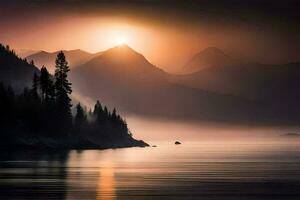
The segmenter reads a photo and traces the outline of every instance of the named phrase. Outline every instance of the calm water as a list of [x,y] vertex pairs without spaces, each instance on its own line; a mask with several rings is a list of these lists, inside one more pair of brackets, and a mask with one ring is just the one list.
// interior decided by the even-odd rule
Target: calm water
[[0,160],[0,199],[65,199],[69,200],[100,199],[220,199],[234,199],[238,200],[247,199],[300,199],[300,141],[278,142],[241,142],[185,142],[181,145],[176,146],[170,142],[156,143],[158,147],[154,148],[132,148],[100,151],[96,150],[61,152],[29,152],[1,153]]

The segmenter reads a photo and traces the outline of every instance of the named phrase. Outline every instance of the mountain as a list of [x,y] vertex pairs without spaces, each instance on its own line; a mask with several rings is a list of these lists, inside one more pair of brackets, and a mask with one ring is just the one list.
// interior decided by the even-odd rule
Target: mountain
[[[40,68],[44,65],[48,68],[49,72],[53,73],[54,72],[55,64],[55,60],[57,55],[59,51],[51,53],[49,52],[44,51],[40,51],[25,58],[29,61],[33,60],[36,66]],[[93,54],[77,49],[78,50],[63,51],[70,66],[72,68],[78,65],[80,65],[86,62],[92,58],[96,56],[101,54],[101,52]]]
[[26,49],[14,49],[14,50],[19,57],[21,58],[25,58],[31,55],[40,52],[36,50]]
[[203,89],[221,94],[235,95],[236,96],[263,103],[267,106],[272,107],[272,109],[279,110],[284,116],[284,113],[291,118],[299,114],[300,112],[300,108],[299,104],[300,100],[300,92],[299,88],[300,82],[300,63],[293,63],[278,65],[271,65],[255,63],[249,63],[245,64],[241,64],[219,67],[213,67],[207,68],[193,74],[173,76],[169,80],[174,83],[181,84],[192,88]]
[[100,55],[77,67],[71,73],[71,77],[73,84],[73,88],[83,96],[102,101],[107,103],[111,107],[117,107],[121,112],[129,114],[147,115],[159,117],[174,118],[178,118],[188,120],[208,120],[231,121],[262,121],[272,118],[269,111],[255,102],[229,95],[222,95],[204,90],[190,88],[176,83],[171,83],[169,80],[173,75],[167,73],[154,66],[141,55],[126,45],[108,49]]
[[23,89],[24,87],[28,87],[31,86],[32,79],[34,72],[39,73],[39,70],[34,66],[28,63],[24,60],[18,57],[17,56],[14,51],[13,51],[6,47],[0,44],[0,82],[3,82],[4,84],[11,85],[15,90],[19,91]]
[[293,63],[278,65],[271,65],[255,63],[248,63],[246,64],[242,64],[226,66],[221,68],[217,67],[213,67],[207,68],[193,74],[173,76],[170,80],[178,84],[182,84],[189,87],[201,89],[204,89],[218,93],[229,94],[234,95],[253,100],[260,100],[260,101],[269,99],[276,100],[274,97],[288,97],[292,95],[296,95],[300,81],[300,63]]
[[229,56],[227,55],[221,50],[215,47],[209,47],[198,53],[193,56],[187,63],[183,68],[183,72],[186,73],[192,73],[211,67],[220,67],[224,66],[231,65],[236,62],[236,61]]

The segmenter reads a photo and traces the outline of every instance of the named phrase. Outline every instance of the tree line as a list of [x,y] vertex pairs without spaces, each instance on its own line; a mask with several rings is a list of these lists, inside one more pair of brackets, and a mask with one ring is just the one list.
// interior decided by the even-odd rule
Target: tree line
[[[120,140],[132,137],[127,127],[125,120],[119,115],[115,109],[111,112],[97,100],[95,107],[87,112],[85,108],[79,103],[75,106],[75,111],[72,116],[72,105],[70,96],[72,92],[71,82],[68,79],[68,73],[70,69],[64,53],[62,51],[58,53],[55,62],[55,72],[53,76],[50,74],[45,66],[41,68],[39,73],[34,73],[32,80],[32,86],[29,88],[25,88],[23,92],[16,94],[11,86],[0,83],[0,103],[1,115],[0,136],[2,141],[6,141],[6,144],[19,143],[15,141],[20,141],[25,138],[35,143],[42,138],[53,139],[55,143],[60,142],[67,144],[78,145],[88,145],[96,140],[101,143],[108,143],[114,141],[122,141]],[[5,48],[8,53],[15,54],[12,50]],[[30,64],[34,65],[33,60]],[[27,60],[22,61],[27,62]]]

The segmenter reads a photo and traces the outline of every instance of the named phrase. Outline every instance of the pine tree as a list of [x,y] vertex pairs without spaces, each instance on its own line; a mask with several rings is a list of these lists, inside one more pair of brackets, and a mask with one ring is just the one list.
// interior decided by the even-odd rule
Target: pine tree
[[39,75],[38,77],[37,73],[34,73],[33,79],[32,82],[32,86],[31,93],[33,97],[37,99],[38,97],[39,80]]
[[112,121],[115,122],[117,121],[117,118],[116,109],[114,108],[112,113],[111,116]]
[[99,115],[97,114],[101,111],[103,111],[103,109],[101,103],[99,101],[98,99],[94,107],[94,113],[93,111],[94,115]]
[[46,96],[46,93],[48,89],[48,83],[49,75],[46,68],[43,66],[41,69],[40,81],[40,85],[42,98],[44,100]]
[[94,110],[93,114],[95,117],[97,123],[99,124],[103,124],[106,119],[107,119],[105,115],[105,113],[101,104],[99,101],[97,101],[94,107]]
[[110,114],[106,106],[104,108],[104,115],[107,119],[108,118]]
[[86,114],[84,110],[80,104],[81,103],[77,104],[76,109],[77,113],[76,111],[75,122],[76,129],[77,128],[83,128],[87,123],[87,118]]
[[53,82],[51,78],[51,76],[46,68],[46,67],[43,66],[41,69],[40,81],[40,85],[42,94],[42,99],[47,101],[55,99],[54,98],[55,93],[54,95],[55,90]]
[[64,54],[62,51],[57,55],[56,61],[55,78],[56,103],[60,118],[60,123],[64,124],[66,128],[71,128],[72,124],[72,119],[71,108],[72,106],[70,96],[68,95],[72,93],[71,84],[67,79],[68,73],[70,70]]

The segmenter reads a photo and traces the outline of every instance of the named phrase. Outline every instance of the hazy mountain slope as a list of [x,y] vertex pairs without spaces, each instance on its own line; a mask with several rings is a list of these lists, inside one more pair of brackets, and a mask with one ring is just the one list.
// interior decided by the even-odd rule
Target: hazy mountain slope
[[14,49],[17,55],[21,58],[25,58],[33,54],[35,54],[39,52],[40,52],[40,51],[28,49]]
[[[54,71],[56,55],[57,57],[58,52],[56,52],[50,53],[45,51],[41,51],[35,54],[34,54],[27,57],[25,58],[29,61],[33,60],[36,66],[40,68],[44,65],[48,68],[48,69],[52,74]],[[78,65],[80,65],[86,62],[92,58],[101,54],[101,52],[93,54],[83,51],[78,49],[78,50],[63,51],[70,66],[72,68]]]
[[29,64],[25,61],[17,57],[16,54],[7,49],[0,45],[0,81],[6,84],[8,84],[12,86],[17,90],[21,91],[24,87],[28,87],[31,86],[32,79],[34,72],[40,73],[39,72],[39,71],[36,67]]
[[220,67],[230,65],[237,62],[229,56],[227,55],[221,50],[217,48],[213,47],[209,47],[198,53],[193,56],[187,63],[183,68],[183,72],[186,73],[192,73],[211,67]]
[[259,100],[266,100],[270,98],[275,101],[274,97],[286,97],[288,98],[298,96],[297,92],[300,84],[300,63],[294,63],[282,65],[268,65],[253,63],[246,64],[226,66],[221,68],[215,67],[204,69],[199,72],[187,75],[181,75],[170,77],[171,81],[195,88],[205,89],[214,92],[239,96],[250,99]]
[[137,53],[127,46],[120,46],[108,50],[101,55],[78,67],[72,71],[71,76],[75,91],[79,92],[84,96],[103,101],[112,107],[116,107],[123,112],[134,114],[150,115],[158,117],[179,118],[188,120],[189,119],[219,120],[226,121],[263,121],[269,117],[270,112],[254,102],[228,95],[221,95],[205,91],[171,83],[166,79],[170,75],[152,65],[142,55]]
[[253,63],[245,64],[220,67],[213,67],[201,70],[201,71],[193,74],[176,76],[169,77],[169,80],[175,83],[184,85],[193,88],[204,89],[221,94],[226,94],[233,95],[252,100],[254,100],[263,104],[269,109],[277,115],[291,121],[295,119],[299,120],[300,106],[300,63],[293,63],[282,65],[268,65]]

